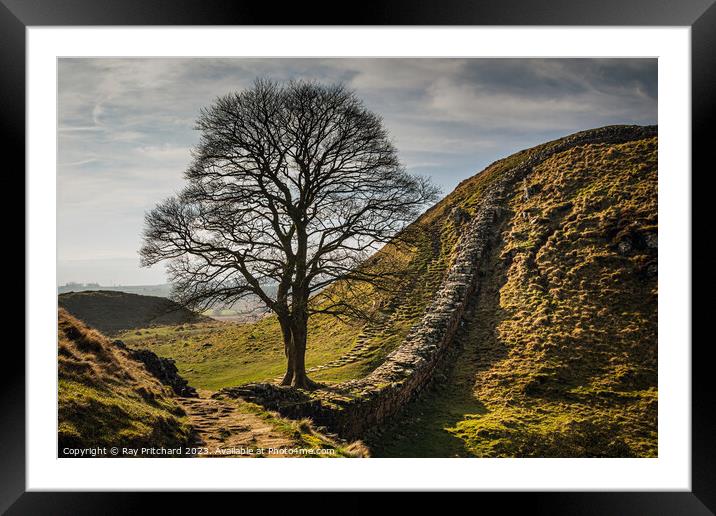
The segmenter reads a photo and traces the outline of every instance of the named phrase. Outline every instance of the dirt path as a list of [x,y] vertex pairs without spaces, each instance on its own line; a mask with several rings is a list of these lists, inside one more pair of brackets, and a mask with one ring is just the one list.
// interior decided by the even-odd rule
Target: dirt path
[[200,398],[182,398],[180,401],[186,412],[189,420],[195,431],[193,447],[208,448],[208,455],[200,455],[213,457],[220,456],[235,457],[248,455],[241,453],[241,448],[248,449],[267,448],[290,448],[296,445],[295,441],[289,438],[270,423],[259,416],[242,408],[240,402],[229,400],[211,398],[211,391],[199,391]]

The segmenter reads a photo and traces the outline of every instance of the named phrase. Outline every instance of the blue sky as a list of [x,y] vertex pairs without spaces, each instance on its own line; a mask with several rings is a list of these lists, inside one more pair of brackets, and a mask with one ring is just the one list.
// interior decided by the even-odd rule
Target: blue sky
[[221,95],[250,86],[257,76],[280,80],[299,78],[345,83],[362,97],[369,108],[381,114],[405,165],[411,172],[431,177],[444,194],[495,160],[522,149],[583,129],[612,124],[653,124],[657,122],[657,63],[655,59],[282,59],[85,58],[60,60],[58,67],[58,117],[57,198],[58,284],[70,281],[131,285],[165,283],[164,268],[140,269],[138,256],[144,212],[181,188],[190,150],[199,138],[192,125],[200,109]]

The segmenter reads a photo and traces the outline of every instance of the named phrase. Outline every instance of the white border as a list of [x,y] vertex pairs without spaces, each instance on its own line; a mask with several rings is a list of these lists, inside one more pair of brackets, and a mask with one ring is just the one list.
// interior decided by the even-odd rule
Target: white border
[[[620,490],[690,490],[690,63],[690,28],[226,28],[31,28],[27,31],[28,65],[27,186],[28,190],[27,403],[27,490],[131,490],[337,489]],[[56,227],[55,153],[56,149],[56,57],[61,56],[151,56],[424,56],[601,57],[638,56],[659,58],[659,408],[659,459],[380,459],[358,460],[102,459],[56,459]]]

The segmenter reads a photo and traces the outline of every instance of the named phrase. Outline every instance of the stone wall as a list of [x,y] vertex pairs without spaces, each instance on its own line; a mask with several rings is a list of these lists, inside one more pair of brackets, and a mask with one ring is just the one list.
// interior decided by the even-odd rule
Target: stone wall
[[521,162],[495,179],[484,191],[480,206],[472,218],[463,224],[463,233],[457,245],[457,255],[432,303],[419,323],[414,326],[400,347],[390,354],[381,365],[365,378],[352,381],[311,393],[269,384],[254,384],[224,389],[216,395],[238,397],[258,403],[287,417],[296,418],[309,417],[318,425],[327,427],[347,439],[360,438],[392,416],[430,383],[435,369],[451,344],[456,331],[461,323],[467,303],[479,287],[478,265],[497,235],[507,196],[515,192],[518,184],[535,166],[553,155],[582,144],[619,143],[656,136],[657,126],[611,126],[575,134],[546,145],[542,149],[532,152]]
[[151,351],[143,349],[134,349],[127,347],[123,341],[119,340],[114,340],[112,344],[124,350],[128,353],[129,357],[142,363],[150,374],[157,378],[161,383],[171,388],[177,396],[184,397],[198,397],[196,389],[188,385],[188,381],[179,375],[178,370],[173,359],[160,357]]

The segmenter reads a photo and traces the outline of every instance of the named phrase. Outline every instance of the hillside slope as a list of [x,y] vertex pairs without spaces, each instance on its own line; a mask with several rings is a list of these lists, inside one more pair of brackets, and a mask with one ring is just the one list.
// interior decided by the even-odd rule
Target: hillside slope
[[67,449],[110,448],[182,448],[182,453],[218,457],[257,456],[257,449],[269,450],[261,456],[290,457],[358,457],[368,455],[361,443],[348,443],[325,435],[317,430],[307,421],[291,421],[264,410],[258,406],[237,400],[213,399],[203,393],[198,397],[176,397],[170,386],[162,384],[126,346],[109,340],[60,308],[58,317],[58,456],[78,456]]
[[435,389],[407,406],[386,430],[371,437],[370,443],[376,456],[564,456],[630,456],[651,457],[657,455],[657,138],[653,136],[618,144],[587,144],[573,147],[535,165],[529,175],[509,194],[491,255],[480,264],[482,286],[473,298]]
[[59,454],[65,447],[76,448],[123,446],[132,447],[168,447],[181,446],[189,442],[190,432],[183,408],[172,398],[171,391],[147,372],[142,363],[130,358],[126,350],[112,345],[107,338],[60,309],[58,313],[58,415],[59,423],[58,444]]
[[85,291],[67,293],[58,295],[58,305],[74,316],[83,321],[90,326],[108,334],[114,334],[124,330],[162,325],[174,325],[188,323],[209,322],[209,318],[186,309],[174,302],[165,298],[113,291]]

